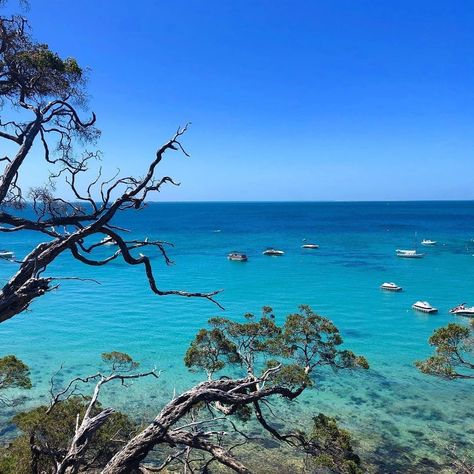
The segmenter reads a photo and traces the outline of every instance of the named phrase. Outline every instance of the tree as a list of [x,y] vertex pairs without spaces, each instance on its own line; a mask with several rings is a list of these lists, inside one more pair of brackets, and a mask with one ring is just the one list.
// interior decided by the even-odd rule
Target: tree
[[[23,432],[8,447],[0,450],[0,471],[4,474],[26,474],[46,472],[56,472],[57,462],[68,450],[71,440],[74,436],[77,416],[83,417],[87,408],[88,400],[80,396],[73,396],[55,405],[51,411],[48,406],[41,406],[15,416],[12,421]],[[123,439],[127,439],[138,431],[138,426],[125,414],[118,412],[114,412],[97,431],[88,445],[87,453],[76,463],[77,468],[83,471],[97,469],[104,465],[123,444]],[[96,403],[91,415],[96,417],[103,409],[100,403]]]
[[323,466],[336,471],[351,474],[362,474],[362,470],[360,464],[360,458],[354,453],[351,441],[351,436],[349,432],[343,429],[339,428],[335,419],[320,413],[313,420],[313,428],[309,438],[306,450],[309,456],[308,461],[309,465]]
[[17,388],[24,389],[29,389],[32,387],[29,367],[15,356],[13,355],[10,355],[0,358],[0,405],[14,404],[16,400],[12,400],[1,393],[9,389],[13,389]]
[[435,354],[424,361],[417,361],[415,364],[423,373],[449,379],[474,379],[474,332],[473,334],[474,320],[469,328],[455,323],[451,323],[444,327],[437,329],[429,339],[429,344],[435,348]]
[[[173,137],[158,149],[143,177],[137,178],[133,176],[102,178],[103,172],[100,167],[85,186],[80,185],[100,155],[99,151],[88,151],[87,147],[95,144],[100,134],[95,125],[97,117],[93,113],[89,119],[81,119],[81,112],[86,106],[86,74],[75,59],[60,57],[45,44],[35,42],[30,35],[28,23],[22,16],[0,17],[0,140],[14,148],[11,155],[0,158],[5,167],[0,178],[0,232],[6,233],[32,231],[46,239],[30,251],[27,256],[18,262],[19,268],[0,291],[0,322],[5,321],[28,308],[32,301],[57,287],[58,278],[44,275],[49,265],[67,251],[78,261],[89,266],[101,266],[121,257],[126,264],[143,266],[151,290],[158,295],[174,295],[205,298],[212,301],[217,292],[193,292],[159,289],[148,255],[134,256],[135,249],[156,248],[168,265],[172,263],[166,252],[167,243],[162,241],[140,240],[126,240],[123,230],[112,223],[116,214],[126,210],[140,210],[153,193],[159,192],[166,183],[177,185],[170,176],[156,178],[158,166],[167,151],[181,151],[187,155],[180,141],[188,126],[179,128]],[[47,185],[35,187],[27,192],[19,185],[25,161],[31,157],[32,147],[36,144],[40,147],[45,165],[53,168]],[[62,180],[68,188],[74,200],[69,201],[55,195],[56,184]],[[107,258],[94,258],[95,252],[107,243],[115,243]],[[24,210],[27,200],[32,202],[33,219]]]

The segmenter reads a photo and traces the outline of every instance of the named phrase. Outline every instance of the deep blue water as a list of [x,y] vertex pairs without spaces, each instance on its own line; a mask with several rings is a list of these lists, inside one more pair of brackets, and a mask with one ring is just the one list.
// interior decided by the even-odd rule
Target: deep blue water
[[[471,412],[474,400],[472,382],[446,382],[419,374],[412,363],[431,353],[427,340],[435,329],[451,321],[466,322],[447,313],[450,307],[465,301],[474,305],[474,202],[406,202],[402,203],[186,203],[150,204],[144,211],[123,215],[115,223],[133,230],[131,238],[163,239],[175,243],[168,251],[175,264],[168,268],[156,252],[151,249],[157,281],[161,288],[200,291],[225,289],[218,298],[228,317],[237,318],[248,311],[258,313],[262,305],[272,306],[280,322],[300,304],[310,304],[317,312],[333,320],[341,330],[348,348],[366,356],[372,367],[367,373],[322,375],[315,388],[290,410],[304,424],[311,414],[321,411],[337,417],[356,434],[361,450],[371,456],[388,457],[387,453],[412,465],[425,456],[436,461],[444,456],[444,443],[451,441],[461,443],[474,434]],[[109,389],[104,398],[119,408],[151,416],[176,391],[184,390],[200,378],[186,371],[181,358],[196,331],[221,310],[207,301],[155,296],[149,291],[143,270],[118,261],[101,268],[85,267],[65,255],[47,271],[52,275],[96,278],[101,283],[64,281],[58,290],[34,302],[30,311],[0,325],[1,354],[15,353],[32,367],[34,385],[26,406],[46,401],[50,376],[63,364],[63,379],[95,371],[101,352],[113,350],[126,351],[142,362],[143,369],[155,366],[163,371],[160,381],[142,381],[127,390]],[[13,249],[18,257],[24,256],[38,237],[28,234],[0,235],[0,248]],[[426,258],[416,260],[396,258],[395,248],[411,248],[425,237],[439,241],[437,246],[423,249]],[[432,317],[414,313],[410,305],[418,299],[429,300],[440,312]],[[401,294],[386,294],[377,288],[383,281],[395,281],[405,289]],[[233,250],[245,251],[250,260],[243,264],[227,261],[226,254]],[[261,252],[268,246],[280,247],[287,253],[281,258],[264,257]],[[0,277],[5,281],[15,268],[14,264],[0,260]],[[318,250],[301,250],[303,237],[320,245]],[[402,468],[381,468],[379,472],[403,472]],[[4,409],[3,422],[13,413]]]

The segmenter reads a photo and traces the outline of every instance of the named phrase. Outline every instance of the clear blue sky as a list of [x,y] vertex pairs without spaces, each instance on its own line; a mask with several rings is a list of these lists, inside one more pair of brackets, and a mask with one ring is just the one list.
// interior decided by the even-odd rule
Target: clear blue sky
[[162,193],[163,200],[355,200],[474,199],[474,7],[472,1],[404,0],[391,1],[333,0],[292,1],[194,0],[82,1],[32,0],[29,16],[36,38],[66,56],[75,56],[82,65],[90,67],[91,108],[96,111],[103,134],[99,147],[105,151],[104,164],[112,169],[117,165],[125,172],[144,169],[158,145],[166,140],[180,123],[193,122],[184,142],[192,156],[190,160],[173,155],[162,170],[182,182],[182,187]]

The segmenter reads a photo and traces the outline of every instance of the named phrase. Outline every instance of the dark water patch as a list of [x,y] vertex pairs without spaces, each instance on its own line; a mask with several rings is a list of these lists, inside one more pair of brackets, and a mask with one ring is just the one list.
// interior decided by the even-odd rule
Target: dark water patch
[[15,410],[11,409],[7,409],[2,412],[2,417],[9,419],[13,418],[13,417],[17,412]]
[[368,396],[374,400],[378,400],[382,398],[382,397],[378,392],[373,390],[369,390],[367,393]]
[[17,429],[15,425],[11,423],[7,423],[7,424],[1,427],[0,430],[0,437],[8,437],[8,438],[15,434],[17,431]]
[[378,272],[382,272],[386,270],[385,266],[380,265],[376,265],[367,261],[360,260],[358,261],[354,261],[340,260],[333,262],[337,265],[344,266],[342,267],[349,268],[359,268],[370,269]]
[[266,439],[263,439],[261,443],[264,448],[269,449],[278,449],[280,446],[280,444],[274,440],[265,438]]
[[285,424],[283,423],[277,422],[273,422],[273,427],[278,430],[282,430],[285,426]]
[[449,467],[449,465],[439,463],[430,458],[423,457],[415,462],[413,466],[409,468],[410,469],[406,472],[411,474],[426,473],[439,473],[443,467],[444,468]]
[[385,446],[377,449],[370,458],[368,462],[377,466],[377,473],[396,474],[408,473],[413,465],[413,458],[401,450],[394,447]]
[[358,396],[353,395],[353,396],[350,397],[350,400],[356,404],[358,406],[363,405],[367,403],[367,401],[365,398]]
[[429,411],[429,420],[432,421],[442,421],[446,419],[446,418],[444,414],[441,410],[438,410],[434,408]]
[[360,331],[353,329],[348,329],[350,330],[346,330],[342,331],[343,335],[343,336],[347,337],[356,338],[362,338],[366,336],[366,334],[365,334]]

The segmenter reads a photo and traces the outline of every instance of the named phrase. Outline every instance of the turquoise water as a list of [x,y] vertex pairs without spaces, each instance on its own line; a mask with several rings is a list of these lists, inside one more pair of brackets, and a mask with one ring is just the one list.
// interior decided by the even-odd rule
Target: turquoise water
[[[376,472],[440,472],[439,461],[445,457],[445,443],[457,442],[462,451],[468,438],[474,438],[474,424],[471,411],[474,399],[472,382],[446,382],[418,374],[412,362],[431,353],[426,341],[434,329],[452,321],[466,322],[447,313],[449,308],[463,301],[474,304],[474,202],[419,202],[415,203],[234,203],[152,204],[142,212],[124,215],[115,223],[133,229],[131,238],[147,236],[175,243],[168,253],[176,264],[168,268],[156,253],[153,260],[157,281],[162,288],[201,291],[224,289],[218,300],[226,309],[225,316],[236,318],[248,311],[258,312],[263,305],[272,306],[280,322],[300,304],[309,304],[320,314],[332,319],[340,328],[348,348],[366,356],[372,366],[369,372],[353,374],[322,374],[315,387],[287,413],[305,424],[311,414],[321,411],[339,418],[354,434],[363,455],[377,466]],[[155,366],[163,372],[159,381],[142,381],[125,390],[114,387],[108,389],[104,399],[115,406],[148,418],[176,391],[183,390],[199,380],[199,376],[186,371],[181,359],[195,332],[221,310],[207,301],[155,296],[149,291],[143,269],[115,262],[101,268],[86,267],[65,256],[48,270],[50,275],[92,277],[101,283],[64,281],[59,289],[36,301],[30,311],[0,325],[1,354],[14,353],[32,367],[34,387],[27,395],[26,407],[47,400],[50,376],[63,364],[62,380],[96,371],[101,351],[118,350],[128,352],[146,368]],[[26,234],[2,235],[0,247],[14,250],[21,257],[36,243],[35,236]],[[429,238],[439,241],[437,247],[423,248],[425,258],[418,260],[396,258],[395,248],[413,248],[415,239]],[[418,299],[428,300],[440,310],[438,315],[428,316],[415,313],[409,308]],[[383,281],[395,281],[405,289],[402,293],[384,293],[377,288]],[[250,260],[246,263],[229,262],[225,255],[233,250],[246,251]],[[286,250],[282,258],[264,257],[261,252],[269,245]],[[15,264],[0,261],[0,276],[5,280],[14,270]],[[321,244],[318,250],[301,250],[302,238]],[[14,410],[2,410],[3,435],[11,431],[5,422]]]

